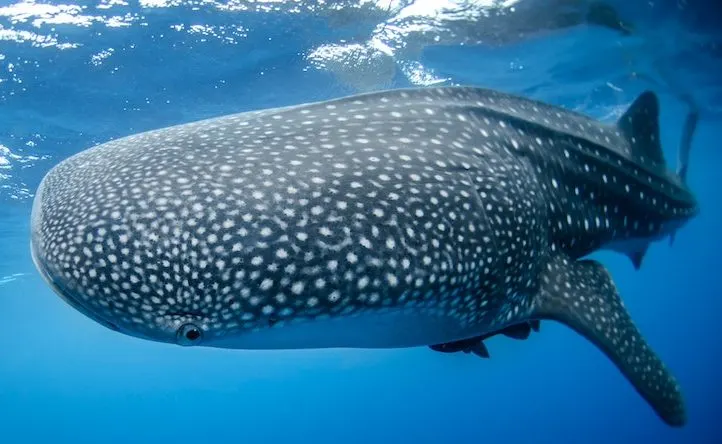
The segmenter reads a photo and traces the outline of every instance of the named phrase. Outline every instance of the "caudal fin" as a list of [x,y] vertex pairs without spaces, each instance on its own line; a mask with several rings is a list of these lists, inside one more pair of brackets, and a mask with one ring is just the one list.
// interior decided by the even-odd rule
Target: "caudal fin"
[[564,257],[558,257],[550,262],[544,275],[535,315],[539,318],[555,320],[567,325],[595,344],[614,363],[665,423],[678,428],[686,423],[685,405],[679,386],[672,375],[646,342],[628,314],[606,269],[599,263],[591,260],[573,261]]
[[694,135],[700,115],[700,111],[691,97],[686,102],[690,108],[686,118],[679,147],[677,174],[680,178],[685,185],[687,181],[687,174],[689,163],[691,148]]
[[[699,118],[700,112],[691,97],[687,103],[690,107],[683,129],[679,148],[678,157],[677,175],[684,184],[687,185],[687,174],[689,166],[689,162],[692,143],[693,138]],[[676,232],[672,232],[670,235],[670,245],[674,244]]]

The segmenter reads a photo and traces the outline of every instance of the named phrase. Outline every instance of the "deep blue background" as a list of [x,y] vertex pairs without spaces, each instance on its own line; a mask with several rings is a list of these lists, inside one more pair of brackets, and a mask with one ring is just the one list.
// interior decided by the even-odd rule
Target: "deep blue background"
[[[436,354],[424,348],[386,351],[350,350],[252,352],[181,348],[138,340],[108,331],[69,308],[47,288],[33,268],[28,252],[28,219],[32,194],[43,174],[59,160],[101,141],[135,132],[233,112],[327,98],[352,92],[326,73],[309,68],[303,56],[309,48],[341,38],[318,17],[276,13],[230,13],[186,7],[144,10],[133,5],[123,10],[144,15],[147,26],[109,28],[97,22],[89,26],[15,24],[5,16],[0,22],[5,29],[27,29],[83,45],[73,49],[39,48],[27,44],[0,40],[0,143],[15,154],[0,172],[0,443],[61,442],[233,442],[596,443],[646,442],[663,443],[722,443],[722,384],[718,376],[722,367],[721,301],[722,151],[720,43],[718,13],[713,2],[693,2],[681,11],[675,2],[660,2],[652,9],[621,4],[638,24],[640,35],[624,39],[603,30],[582,28],[501,48],[443,46],[425,50],[422,61],[453,81],[522,93],[611,120],[648,84],[631,74],[638,71],[655,76],[653,67],[667,66],[681,88],[692,91],[704,108],[692,155],[689,179],[703,212],[677,235],[675,245],[655,244],[637,273],[626,258],[606,252],[597,255],[610,269],[628,307],[641,330],[679,379],[688,403],[689,424],[679,431],[665,426],[604,356],[585,340],[560,325],[547,323],[525,343],[496,337],[489,342],[492,359]],[[673,165],[685,108],[666,88],[655,88],[661,96],[663,142],[666,156]],[[168,29],[176,23],[247,27],[248,36],[231,45]],[[111,47],[115,52],[98,66],[90,62],[92,55]],[[401,75],[393,86],[410,86]]]

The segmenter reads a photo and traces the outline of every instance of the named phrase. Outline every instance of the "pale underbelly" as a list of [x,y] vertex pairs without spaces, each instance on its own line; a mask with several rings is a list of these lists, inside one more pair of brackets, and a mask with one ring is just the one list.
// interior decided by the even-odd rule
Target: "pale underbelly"
[[204,344],[211,347],[242,349],[300,349],[323,348],[399,348],[423,346],[453,341],[482,334],[485,326],[465,326],[457,319],[450,316],[416,312],[409,310],[386,310],[382,312],[371,312],[352,316],[332,317],[285,324],[241,333],[224,338],[215,339]]

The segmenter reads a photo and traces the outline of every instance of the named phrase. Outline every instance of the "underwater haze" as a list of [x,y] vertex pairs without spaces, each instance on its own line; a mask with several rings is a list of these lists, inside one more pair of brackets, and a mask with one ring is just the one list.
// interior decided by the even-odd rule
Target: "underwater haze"
[[[0,329],[0,443],[407,443],[722,443],[722,337],[716,329],[722,309],[722,198],[722,7],[716,1],[457,0],[278,1],[264,0],[107,0],[51,2],[0,0]],[[639,271],[625,255],[601,251],[592,255],[608,268],[635,323],[678,380],[686,402],[687,424],[679,429],[664,424],[605,355],[570,328],[546,320],[526,341],[497,336],[487,340],[490,360],[465,353],[442,354],[425,347],[393,349],[232,350],[184,347],[139,339],[112,331],[71,308],[47,285],[34,266],[30,251],[30,214],[35,193],[45,174],[61,161],[95,145],[131,134],[228,114],[330,99],[369,91],[436,85],[471,85],[522,95],[586,114],[607,123],[614,123],[643,91],[652,90],[660,97],[662,147],[670,168],[675,169],[684,125],[690,109],[699,112],[687,180],[699,202],[700,213],[674,236],[652,244]]]

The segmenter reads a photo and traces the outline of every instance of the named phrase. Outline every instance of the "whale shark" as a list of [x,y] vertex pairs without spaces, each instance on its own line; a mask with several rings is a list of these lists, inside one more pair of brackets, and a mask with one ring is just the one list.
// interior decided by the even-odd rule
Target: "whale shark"
[[666,166],[659,139],[659,102],[652,91],[641,93],[617,122],[608,124],[560,107],[490,89],[457,86],[388,90],[277,108],[243,112],[139,133],[97,145],[61,161],[47,173],[36,190],[31,216],[31,253],[39,273],[62,299],[95,322],[125,335],[170,344],[239,349],[380,348],[431,346],[442,351],[480,351],[474,340],[496,334],[525,337],[537,321],[554,321],[569,326],[605,353],[658,416],[672,427],[686,424],[684,401],[677,381],[634,324],[607,269],[587,255],[604,248],[624,253],[638,266],[649,244],[669,237],[697,215],[699,206],[690,188]]

